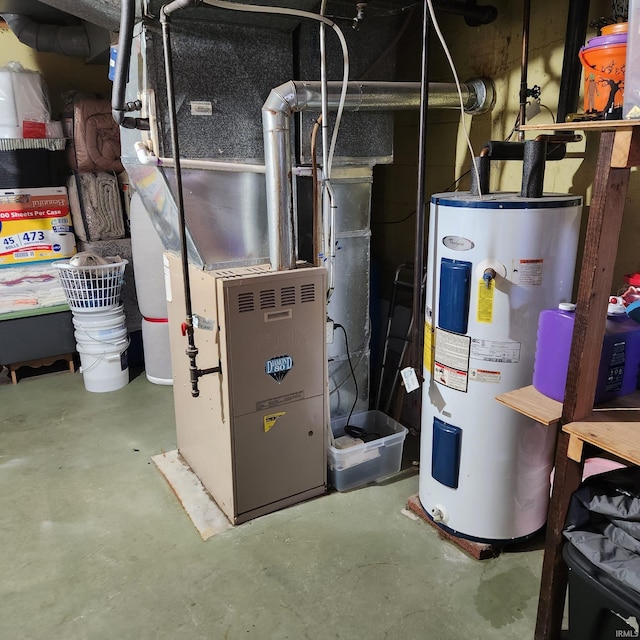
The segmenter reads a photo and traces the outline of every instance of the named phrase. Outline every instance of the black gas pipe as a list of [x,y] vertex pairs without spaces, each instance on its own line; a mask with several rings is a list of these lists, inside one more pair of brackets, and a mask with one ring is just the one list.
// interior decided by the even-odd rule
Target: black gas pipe
[[418,163],[414,260],[411,337],[412,351],[411,364],[419,375],[422,370],[422,337],[423,329],[420,320],[422,316],[422,287],[424,263],[425,195],[425,173],[427,126],[427,115],[429,88],[428,75],[428,51],[430,27],[430,21],[428,3],[424,0],[423,7],[420,102]]
[[173,161],[174,161],[178,211],[183,282],[185,298],[185,309],[186,319],[182,326],[182,334],[187,336],[188,345],[186,351],[189,361],[190,380],[192,389],[191,393],[194,398],[199,396],[198,382],[200,377],[208,374],[221,372],[221,365],[206,369],[198,369],[196,359],[198,354],[198,350],[195,344],[187,246],[186,227],[177,122],[175,101],[174,82],[170,30],[170,15],[177,10],[189,6],[195,6],[200,0],[175,0],[161,8],[160,19],[162,28],[167,96],[172,143]]

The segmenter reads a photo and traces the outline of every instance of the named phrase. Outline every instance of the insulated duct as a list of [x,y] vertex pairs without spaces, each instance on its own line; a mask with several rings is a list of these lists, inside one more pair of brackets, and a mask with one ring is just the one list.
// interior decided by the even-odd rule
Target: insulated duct
[[[290,81],[273,89],[262,108],[264,147],[265,154],[270,263],[272,270],[283,270],[295,268],[294,208],[293,203],[290,120],[293,113],[309,109],[318,109],[321,105],[321,82]],[[417,109],[420,105],[420,83],[349,82],[344,108],[351,111],[368,110],[400,110]],[[477,115],[489,111],[495,103],[495,87],[489,79],[473,79],[461,85],[463,102],[466,113]],[[429,83],[429,108],[459,109],[460,101],[455,84],[443,83]],[[336,109],[339,103],[342,82],[328,82],[328,109]]]
[[86,24],[68,26],[64,25],[42,24],[25,15],[13,13],[2,13],[1,15],[20,42],[40,52],[55,53],[75,57],[90,59],[108,47],[108,38],[105,31],[105,39],[106,46],[100,47],[96,51],[95,42],[96,33],[89,34]]

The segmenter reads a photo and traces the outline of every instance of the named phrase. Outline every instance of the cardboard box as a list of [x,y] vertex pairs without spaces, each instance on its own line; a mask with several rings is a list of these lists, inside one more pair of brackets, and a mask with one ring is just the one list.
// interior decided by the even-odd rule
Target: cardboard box
[[75,254],[76,247],[66,187],[48,187],[43,188],[0,190],[0,267],[33,262],[46,261],[67,258]]

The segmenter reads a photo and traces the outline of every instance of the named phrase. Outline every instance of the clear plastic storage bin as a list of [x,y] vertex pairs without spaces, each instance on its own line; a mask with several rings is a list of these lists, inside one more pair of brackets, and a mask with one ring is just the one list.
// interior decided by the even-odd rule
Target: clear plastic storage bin
[[[368,434],[379,434],[381,438],[342,449],[330,445],[328,449],[329,481],[338,491],[346,491],[376,481],[394,474],[400,470],[403,444],[408,430],[383,412],[375,410],[351,415],[350,425],[363,427]],[[347,416],[332,421],[331,427],[335,439],[345,435],[344,428],[347,422]]]

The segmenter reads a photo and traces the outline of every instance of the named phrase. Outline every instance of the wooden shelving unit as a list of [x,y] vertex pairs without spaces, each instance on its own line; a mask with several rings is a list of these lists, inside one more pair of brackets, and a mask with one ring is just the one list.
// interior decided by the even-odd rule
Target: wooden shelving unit
[[599,132],[600,139],[578,291],[574,332],[564,404],[547,399],[530,386],[497,397],[499,401],[543,424],[559,424],[553,493],[550,504],[535,636],[535,640],[560,640],[567,581],[567,568],[562,558],[563,528],[570,497],[581,482],[586,448],[594,448],[640,466],[640,394],[633,394],[607,411],[593,411],[599,361],[598,355],[603,341],[607,304],[612,285],[613,271],[631,167],[640,165],[640,121],[599,121],[523,126],[526,131],[549,131],[578,130]]

